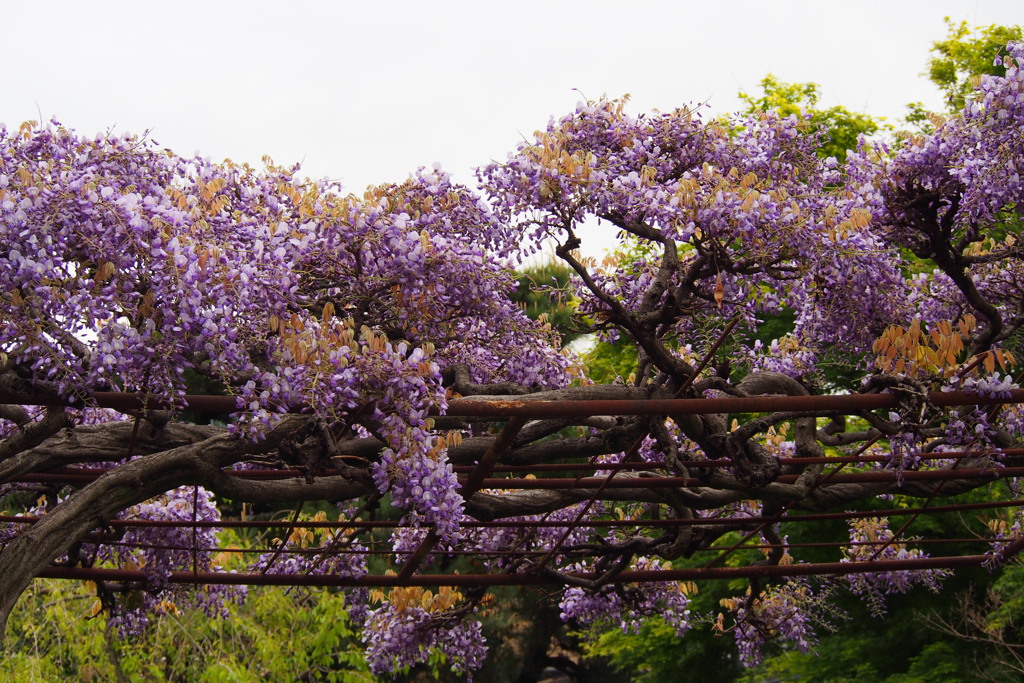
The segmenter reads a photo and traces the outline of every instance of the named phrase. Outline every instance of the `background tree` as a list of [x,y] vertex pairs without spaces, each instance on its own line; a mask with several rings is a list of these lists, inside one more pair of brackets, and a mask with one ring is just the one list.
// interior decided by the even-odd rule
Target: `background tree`
[[[1008,43],[1021,40],[1021,26],[1000,26],[996,25],[972,27],[964,20],[958,24],[947,18],[948,33],[946,39],[933,43],[932,52],[925,75],[946,95],[947,113],[954,113],[964,108],[969,98],[985,75],[1004,77],[1006,70],[1001,61]],[[908,104],[907,122],[928,133],[933,132],[934,128],[930,114],[921,103]]]
[[820,86],[815,83],[788,83],[781,80],[769,73],[760,83],[762,93],[759,98],[742,92],[738,95],[746,104],[745,113],[750,114],[757,112],[775,112],[781,116],[798,116],[807,121],[809,131],[820,136],[815,148],[816,153],[823,158],[833,157],[841,162],[846,159],[848,151],[857,149],[860,136],[870,136],[882,130],[882,124],[875,118],[865,114],[854,112],[838,105],[825,109],[817,108],[820,97]]
[[944,40],[936,41],[932,47],[933,55],[929,60],[927,75],[946,95],[950,111],[959,111],[965,107],[968,99],[980,83],[981,77],[987,75],[1001,77],[1006,76],[1006,68],[1001,59],[1007,55],[1007,44],[1022,39],[1021,26],[1001,26],[995,25],[972,27],[964,20],[958,24],[947,18],[948,34]]
[[521,306],[528,317],[549,324],[559,335],[563,346],[579,338],[583,333],[582,322],[575,317],[573,308],[575,295],[572,283],[572,273],[570,269],[556,260],[552,259],[526,266],[518,271],[516,289],[511,298]]

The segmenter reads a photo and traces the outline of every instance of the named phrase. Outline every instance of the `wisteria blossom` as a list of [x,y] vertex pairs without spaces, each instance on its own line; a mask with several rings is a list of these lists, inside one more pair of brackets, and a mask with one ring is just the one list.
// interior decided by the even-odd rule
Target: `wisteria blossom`
[[[948,575],[948,571],[927,569],[923,570],[898,570],[856,573],[847,576],[846,580],[851,590],[864,598],[874,614],[881,615],[885,613],[885,595],[908,592],[917,583],[936,592],[940,590],[942,579]],[[851,545],[844,549],[842,562],[855,562],[873,560],[892,560],[928,557],[919,549],[908,548],[906,543],[897,541],[894,534],[888,527],[888,520],[884,518],[863,518],[850,521],[850,537]]]
[[[881,614],[887,597],[920,584],[937,591],[947,571],[879,514],[853,520],[848,545],[832,549],[831,569],[852,572],[830,584],[790,577],[803,560],[785,538],[801,513],[843,514],[902,496],[927,505],[1006,478],[1018,466],[1024,423],[1018,364],[1024,315],[1024,270],[1020,210],[1024,203],[1024,44],[1010,44],[1000,60],[1006,75],[983,77],[966,107],[925,134],[860,140],[842,162],[815,154],[823,134],[806,115],[765,112],[716,119],[693,107],[633,114],[626,99],[589,99],[478,171],[478,188],[466,187],[435,166],[355,195],[335,181],[303,179],[297,166],[260,168],[175,154],[144,135],[82,135],[56,121],[0,129],[0,629],[21,593],[41,573],[134,578],[94,581],[98,608],[127,636],[173,610],[198,607],[217,615],[244,590],[185,591],[176,572],[217,571],[227,501],[293,514],[284,534],[268,534],[242,572],[343,586],[373,673],[386,676],[444,666],[467,678],[486,664],[487,581],[543,586],[567,625],[595,635],[615,628],[634,633],[656,616],[682,636],[705,623],[733,636],[742,663],[757,666],[770,642],[812,652],[833,588],[843,584]],[[612,384],[598,385],[549,323],[530,319],[514,300],[516,269],[549,245],[572,279],[565,302],[582,328],[637,361]],[[732,618],[692,614],[696,586],[678,578],[696,566],[751,582],[747,594],[723,602]],[[1021,546],[1019,520],[992,513],[993,550],[975,562],[1004,563]],[[619,230],[619,247],[599,263],[577,251],[599,221]],[[860,572],[873,560],[934,562],[929,569]],[[746,412],[749,401],[790,396],[794,410]],[[817,402],[841,391],[862,402],[849,409],[820,409]]]

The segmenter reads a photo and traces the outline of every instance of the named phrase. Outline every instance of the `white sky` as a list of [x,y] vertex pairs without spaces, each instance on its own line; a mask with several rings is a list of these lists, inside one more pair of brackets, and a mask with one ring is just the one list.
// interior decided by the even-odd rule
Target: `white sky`
[[656,0],[522,0],[503,2],[439,0],[370,2],[281,0],[148,2],[0,0],[1,32],[0,121],[13,128],[23,120],[54,117],[85,135],[108,130],[144,133],[178,152],[258,164],[265,153],[281,164],[302,162],[304,175],[337,178],[355,192],[372,183],[402,180],[415,168],[437,162],[463,182],[474,184],[472,169],[493,159],[503,160],[519,140],[570,110],[584,97],[632,95],[632,112],[705,102],[715,114],[738,109],[737,91],[758,92],[758,81],[770,72],[786,81],[821,83],[824,106],[837,104],[897,121],[911,100],[941,109],[941,96],[922,75],[932,42],[946,37],[945,16],[975,24],[1024,24],[1022,0],[901,0],[842,2],[834,0],[722,1]]

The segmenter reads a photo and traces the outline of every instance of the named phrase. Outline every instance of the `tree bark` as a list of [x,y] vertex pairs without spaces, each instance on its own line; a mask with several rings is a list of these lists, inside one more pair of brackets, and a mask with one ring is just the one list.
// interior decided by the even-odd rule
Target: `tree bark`
[[38,573],[67,552],[73,544],[95,529],[102,527],[119,512],[169,490],[185,485],[205,485],[213,471],[220,472],[220,468],[235,462],[245,455],[266,452],[274,449],[284,440],[297,434],[308,423],[308,418],[288,417],[260,442],[245,441],[227,433],[131,461],[115,468],[73,494],[15,538],[0,553],[0,634],[5,632],[7,619],[21,594]]

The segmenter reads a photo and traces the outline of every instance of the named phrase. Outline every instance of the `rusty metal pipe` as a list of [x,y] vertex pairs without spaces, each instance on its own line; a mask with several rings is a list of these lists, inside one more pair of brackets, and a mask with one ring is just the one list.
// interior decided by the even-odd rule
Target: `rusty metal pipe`
[[[663,570],[626,570],[613,579],[614,583],[645,583],[665,581],[691,581],[715,579],[737,579],[818,575],[844,575],[861,573],[971,567],[980,566],[993,559],[986,555],[969,555],[907,559],[777,565],[764,565]],[[542,585],[558,585],[558,580],[541,575],[525,573],[414,575],[403,577],[395,575],[369,575],[358,577],[311,575],[171,571],[170,583],[199,584],[363,587],[433,586],[472,587]],[[100,581],[147,582],[147,575],[140,570],[52,567],[40,572],[40,578],[51,578]],[[579,578],[594,579],[593,575],[579,574]]]

